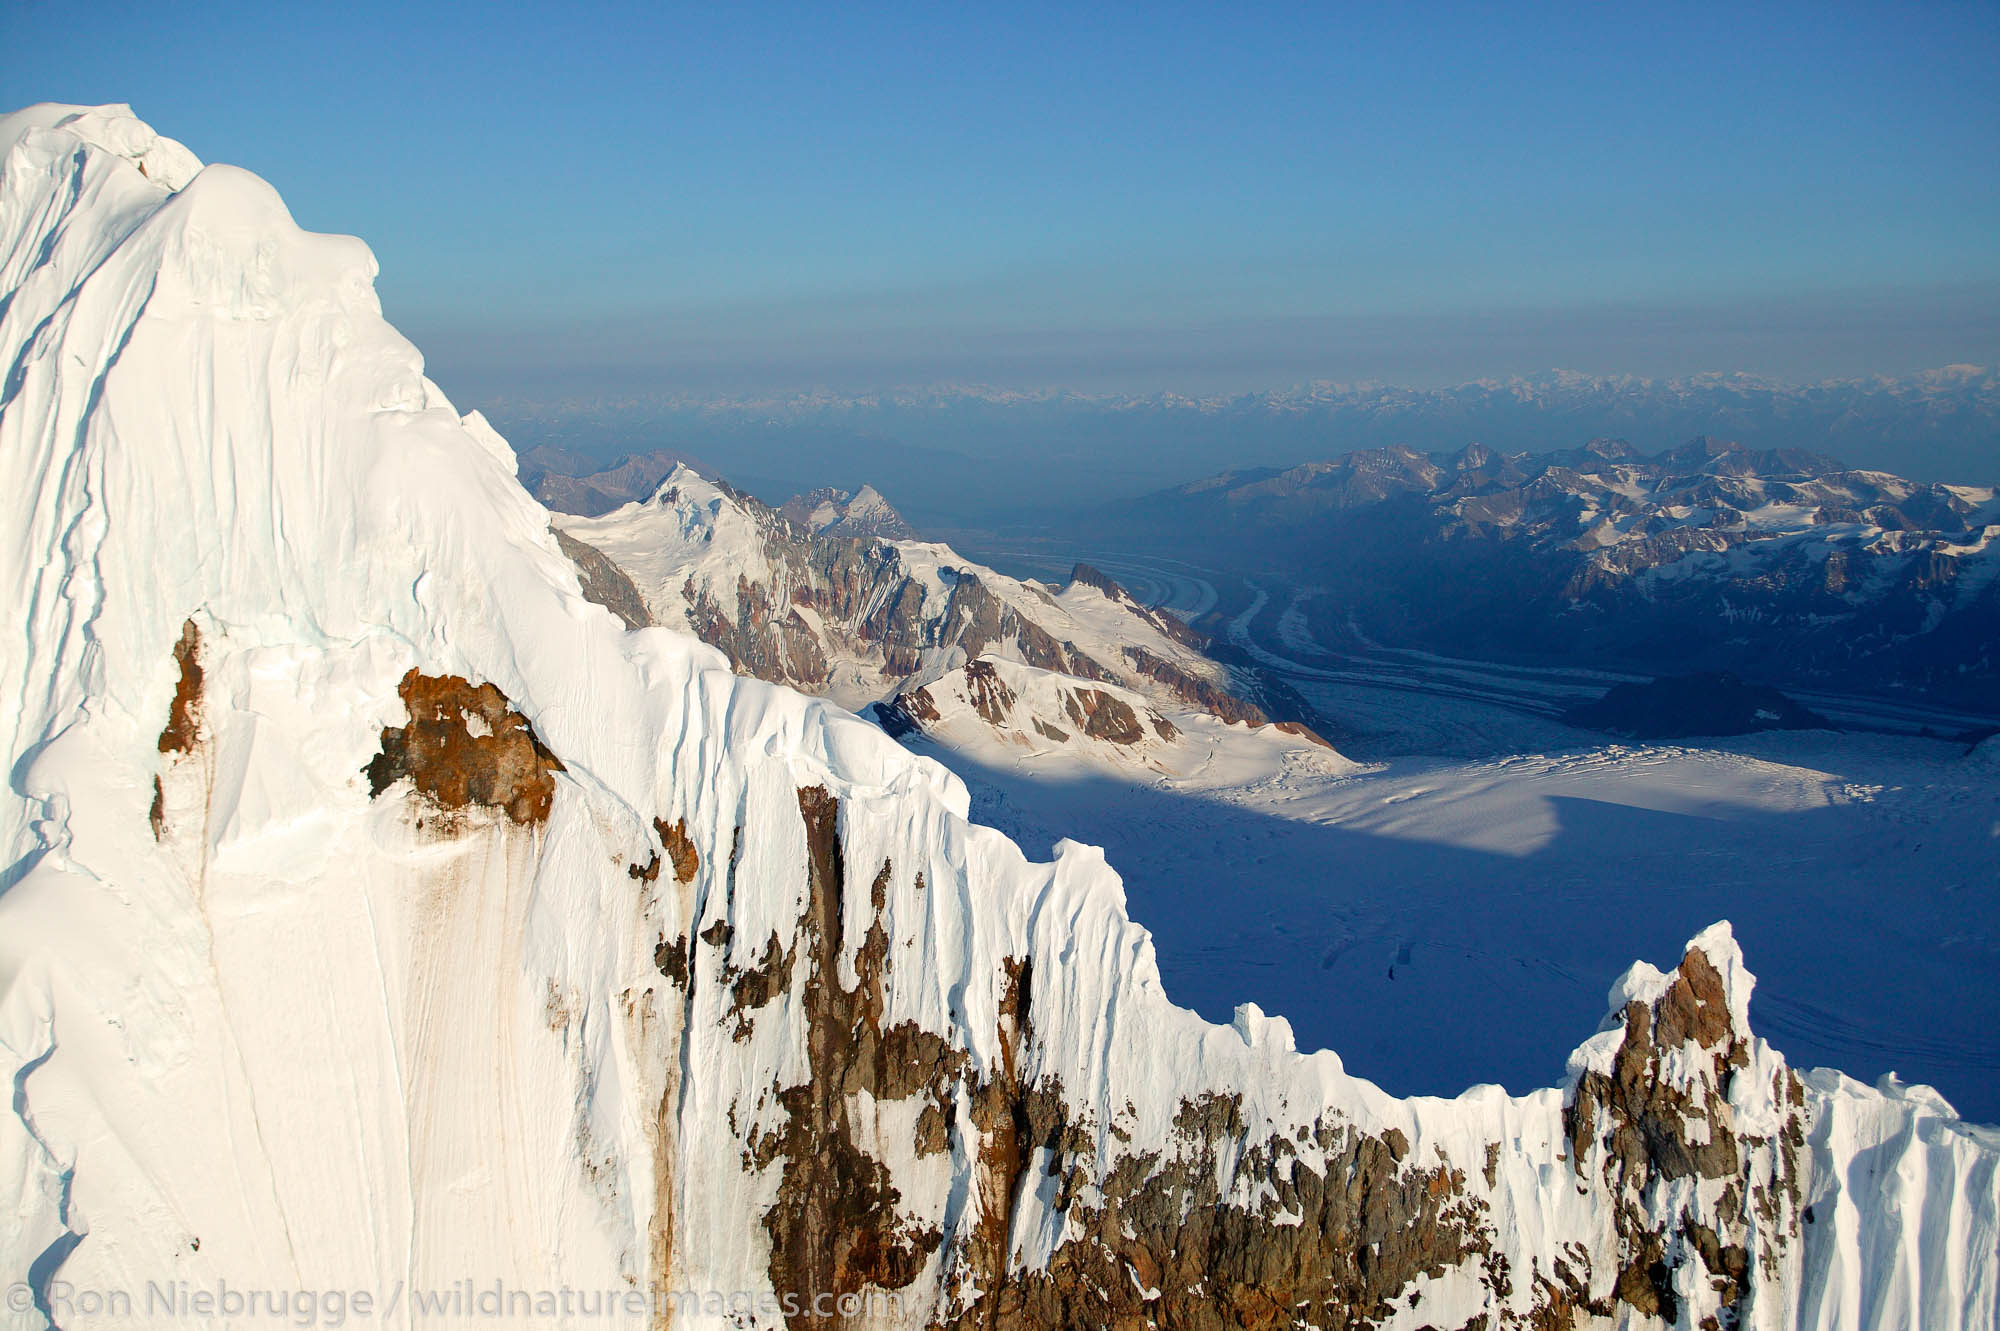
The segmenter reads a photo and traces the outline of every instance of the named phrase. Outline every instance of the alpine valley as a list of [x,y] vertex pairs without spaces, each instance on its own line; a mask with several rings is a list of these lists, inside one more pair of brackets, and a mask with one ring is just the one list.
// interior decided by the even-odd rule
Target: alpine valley
[[[148,1308],[146,1290],[364,1292],[374,1321],[410,1327],[459,1290],[482,1322],[693,1327],[1992,1328],[2000,1295],[2000,1132],[1965,1121],[1930,1087],[1795,1066],[1752,1028],[1752,977],[1732,926],[1711,920],[1621,974],[1534,1087],[1398,1097],[1249,1001],[1217,1024],[1180,1005],[1105,853],[1070,839],[1035,860],[972,809],[1028,828],[1043,812],[993,797],[1022,765],[1223,812],[1247,782],[1327,818],[1354,792],[1380,818],[1424,808],[1404,770],[1395,801],[1294,717],[1250,651],[1224,652],[1088,566],[1057,583],[1005,577],[888,523],[879,496],[808,496],[787,516],[687,467],[589,517],[553,514],[520,483],[516,455],[479,413],[458,411],[381,312],[363,244],[301,231],[267,183],[163,139],[123,107],[37,106],[0,119],[0,578],[13,611],[0,650],[8,787],[0,806],[0,1053],[13,1087],[0,1153],[19,1203],[0,1219],[11,1326],[213,1326],[212,1301]],[[1955,855],[1968,888],[1957,946],[1980,958],[1994,752],[1950,754],[1959,800],[1925,853]],[[1379,1013],[1382,1035],[1412,1048],[1549,1023],[1465,988],[1422,1027]],[[1836,783],[1776,753],[1743,757],[1749,803]],[[1509,909],[1519,933],[1582,936],[1592,904]],[[1515,790],[1589,766],[1558,753],[1486,783]],[[958,746],[997,766],[980,791],[935,760]],[[1209,862],[1170,822],[1154,853]],[[1992,498],[1953,493],[1969,523]]]
[[1670,672],[1733,670],[1804,688],[1917,694],[1992,714],[2000,672],[2000,504],[1991,475],[1967,484],[1919,483],[1797,449],[1761,449],[1703,437],[1650,456],[1615,438],[1548,452],[1503,454],[1476,443],[1435,455],[1396,445],[1288,468],[1226,473],[1109,507],[1092,517],[1093,538],[1243,572],[1283,565],[1310,594],[1300,608],[1312,634],[1326,647],[1390,645],[1460,656]]

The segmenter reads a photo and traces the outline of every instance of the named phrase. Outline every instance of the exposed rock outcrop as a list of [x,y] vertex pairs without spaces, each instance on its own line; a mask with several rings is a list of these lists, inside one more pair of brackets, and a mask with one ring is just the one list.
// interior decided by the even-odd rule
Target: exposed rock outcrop
[[1566,712],[1562,719],[1569,724],[1646,740],[1735,735],[1774,729],[1832,729],[1831,722],[1772,688],[1751,684],[1733,675],[1724,673],[1659,678],[1645,683],[1615,683],[1602,698]]
[[629,628],[650,627],[654,622],[641,594],[630,578],[601,552],[557,528],[551,528],[559,547],[578,570],[580,588],[586,599],[611,611]]
[[443,811],[459,811],[473,805],[495,808],[517,824],[539,824],[547,819],[556,789],[551,773],[564,770],[563,765],[538,739],[527,719],[514,710],[501,690],[489,683],[474,685],[459,676],[426,676],[412,667],[397,690],[409,713],[408,725],[382,729],[380,750],[365,769],[373,795],[380,796],[399,780],[409,778],[417,792]]
[[[804,1056],[730,1117],[745,1166],[776,1185],[760,1223],[770,1238],[769,1276],[782,1307],[797,1310],[817,1294],[875,1313],[834,1320],[840,1326],[936,1325],[963,1328],[1523,1327],[1782,1325],[1813,1245],[1834,1236],[1809,1222],[1815,1093],[1743,1025],[1750,982],[1725,926],[1696,938],[1672,973],[1638,966],[1620,983],[1607,1029],[1577,1052],[1565,1090],[1522,1101],[1475,1093],[1457,1102],[1394,1102],[1291,1050],[1283,1027],[1248,1009],[1235,1056],[1202,1042],[1200,1089],[1134,1083],[1118,1039],[1086,1018],[1094,1070],[1070,1062],[1077,978],[1026,939],[956,981],[949,1012],[990,1016],[936,1025],[917,1017],[933,979],[917,966],[930,892],[925,883],[850,845],[838,796],[814,786],[796,792],[806,851],[797,918],[762,944],[760,966],[742,968],[718,918],[693,963],[759,1013],[791,1012],[804,1022]],[[741,1039],[768,1041],[766,1017]],[[821,1324],[795,1311],[786,1326]]]

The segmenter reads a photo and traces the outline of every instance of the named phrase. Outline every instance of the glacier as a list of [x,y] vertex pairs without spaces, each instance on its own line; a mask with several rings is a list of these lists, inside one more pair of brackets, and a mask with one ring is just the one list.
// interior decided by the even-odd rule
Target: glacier
[[[370,1291],[374,1321],[426,1321],[415,1294],[464,1287],[638,1295],[632,1320],[679,1326],[1994,1327],[2000,1289],[2000,1140],[1925,1089],[1794,1070],[1749,1028],[1751,977],[1726,924],[1701,933],[1669,970],[1634,965],[1556,1086],[1521,1097],[1478,1086],[1453,1099],[1394,1099],[1248,1004],[1224,1027],[1177,1007],[1100,851],[1065,841],[1042,863],[968,818],[964,784],[848,712],[732,673],[721,653],[666,628],[630,629],[585,597],[542,508],[516,482],[513,452],[477,413],[458,414],[381,312],[362,242],[301,232],[267,183],[159,137],[126,108],[38,106],[0,118],[0,571],[13,611],[0,651],[10,785],[0,808],[0,1052],[14,1088],[0,1151],[20,1204],[0,1220],[12,1327],[89,1325],[85,1295],[146,1287]],[[195,1327],[218,1319],[188,1298],[138,1323]],[[505,1308],[506,1320],[601,1324],[597,1314]]]

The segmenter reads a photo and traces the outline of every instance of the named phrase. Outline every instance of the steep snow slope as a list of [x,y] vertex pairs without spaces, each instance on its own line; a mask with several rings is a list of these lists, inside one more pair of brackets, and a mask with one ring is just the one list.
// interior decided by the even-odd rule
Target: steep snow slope
[[601,1325],[604,1293],[710,1292],[648,1320],[678,1326],[811,1325],[812,1296],[894,1292],[903,1308],[837,1306],[831,1325],[1436,1325],[1737,1320],[1757,1327],[1993,1324],[1997,1144],[1922,1092],[1798,1076],[1746,1026],[1751,983],[1726,927],[1703,933],[1671,973],[1636,966],[1612,995],[1612,1019],[1573,1058],[1566,1090],[1401,1102],[1346,1074],[1335,1054],[1296,1055],[1285,1023],[1247,1008],[1221,1028],[1173,1006],[1101,854],[1068,842],[1044,865],[967,819],[964,786],[851,715],[738,675],[685,634],[624,627],[588,601],[497,435],[451,408],[380,313],[360,242],[301,233],[263,181],[193,160],[117,107],[0,119],[0,489],[10,630],[0,641],[0,713],[9,729],[0,928],[0,1058],[15,1087],[0,1152],[22,1204],[0,1222],[13,1325],[73,1324],[77,1291],[129,1291],[140,1311],[110,1324],[209,1325],[199,1302],[149,1310],[145,1285],[370,1292],[376,1321],[409,1326],[419,1294],[465,1280],[524,1296],[508,1321]]

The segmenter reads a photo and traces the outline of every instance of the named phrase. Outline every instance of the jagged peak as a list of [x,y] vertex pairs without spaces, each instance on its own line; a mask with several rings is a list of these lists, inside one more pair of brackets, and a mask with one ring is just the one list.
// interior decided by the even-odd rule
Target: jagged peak
[[918,533],[877,489],[865,482],[857,491],[850,491],[836,487],[821,487],[787,500],[778,510],[784,517],[815,535],[896,541],[915,540]]

